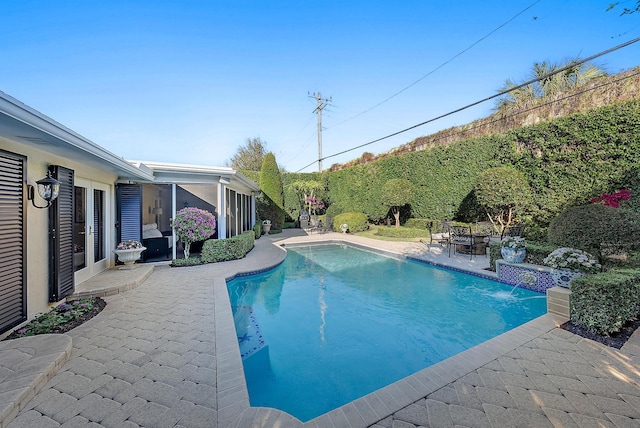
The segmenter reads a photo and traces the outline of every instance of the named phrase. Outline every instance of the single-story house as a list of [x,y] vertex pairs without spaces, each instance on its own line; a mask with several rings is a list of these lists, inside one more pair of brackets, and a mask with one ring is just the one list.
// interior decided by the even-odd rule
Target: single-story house
[[[12,97],[0,91],[0,274],[0,335],[73,293],[76,286],[115,264],[113,249],[122,241],[132,239],[148,242],[151,252],[145,257],[148,261],[173,259],[180,256],[179,244],[171,227],[171,220],[177,211],[188,206],[202,208],[214,213],[217,221],[216,237],[220,239],[234,236],[252,228],[255,222],[255,195],[260,190],[256,184],[231,168],[125,160]],[[59,196],[48,204],[35,190],[36,182],[49,176],[59,182]]]

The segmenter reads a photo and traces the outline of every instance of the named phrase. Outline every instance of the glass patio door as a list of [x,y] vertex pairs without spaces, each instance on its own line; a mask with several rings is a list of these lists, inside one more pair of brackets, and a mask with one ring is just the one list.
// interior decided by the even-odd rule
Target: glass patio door
[[74,262],[75,282],[78,284],[87,280],[108,267],[108,233],[107,229],[109,210],[109,186],[104,184],[76,178],[74,185]]

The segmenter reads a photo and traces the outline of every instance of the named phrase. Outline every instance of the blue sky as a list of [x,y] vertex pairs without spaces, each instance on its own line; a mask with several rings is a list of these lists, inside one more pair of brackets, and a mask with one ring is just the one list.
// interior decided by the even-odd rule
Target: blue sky
[[[148,160],[222,166],[248,138],[260,137],[286,171],[316,171],[318,154],[316,105],[309,93],[333,98],[323,115],[323,156],[328,156],[379,138],[495,94],[507,78],[523,81],[535,61],[557,62],[592,55],[640,36],[640,14],[621,16],[617,10],[605,12],[611,0],[409,1],[335,1],[311,2],[289,1],[169,1],[4,0],[0,7],[3,22],[0,28],[0,89],[118,155],[130,160]],[[323,167],[361,157],[363,152],[381,153],[418,137],[489,115],[494,103],[489,102],[392,138],[323,161]],[[613,74],[640,64],[640,42],[595,61]],[[360,114],[421,79],[416,84],[370,111]],[[450,59],[504,24],[508,23],[458,57]],[[625,0],[619,7],[636,5],[635,0]]]

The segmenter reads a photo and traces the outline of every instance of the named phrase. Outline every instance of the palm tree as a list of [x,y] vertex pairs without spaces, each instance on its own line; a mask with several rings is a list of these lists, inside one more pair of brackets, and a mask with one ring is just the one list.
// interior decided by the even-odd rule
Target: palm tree
[[508,78],[498,92],[509,91],[504,97],[499,98],[494,109],[498,112],[503,112],[526,105],[533,101],[544,102],[557,95],[574,89],[592,80],[607,75],[604,70],[592,64],[586,63],[579,63],[578,59],[568,61],[564,64],[555,64],[544,61],[534,64],[527,81],[536,79],[537,81],[509,92],[511,88],[515,88],[521,84],[514,82]]

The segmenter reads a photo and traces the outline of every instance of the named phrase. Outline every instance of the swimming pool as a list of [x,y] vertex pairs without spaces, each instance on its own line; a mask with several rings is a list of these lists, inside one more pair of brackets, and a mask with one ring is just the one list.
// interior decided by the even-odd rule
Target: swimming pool
[[306,421],[507,331],[545,313],[547,305],[543,295],[482,278],[415,262],[397,259],[343,245],[324,245],[290,248],[284,264],[265,273],[237,278],[227,283],[252,406],[275,407]]

